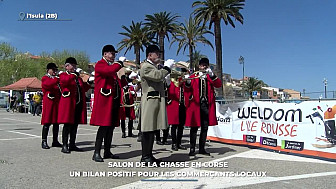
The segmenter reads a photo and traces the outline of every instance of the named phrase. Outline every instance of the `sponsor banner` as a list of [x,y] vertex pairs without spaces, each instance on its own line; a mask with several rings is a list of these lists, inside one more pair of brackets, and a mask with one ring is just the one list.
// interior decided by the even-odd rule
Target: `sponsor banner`
[[244,102],[229,104],[216,104],[217,117],[218,125],[209,127],[208,134],[209,139],[218,141],[256,146],[284,151],[288,152],[318,156],[336,159],[336,128],[335,130],[336,101],[309,101],[298,103],[282,103],[255,101],[246,101]]

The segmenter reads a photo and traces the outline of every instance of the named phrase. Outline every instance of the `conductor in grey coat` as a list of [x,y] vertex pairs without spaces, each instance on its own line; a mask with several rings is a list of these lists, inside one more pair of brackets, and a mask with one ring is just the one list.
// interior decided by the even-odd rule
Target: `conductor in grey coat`
[[163,69],[158,69],[158,65],[159,65],[161,61],[159,57],[160,51],[158,45],[149,45],[146,49],[146,55],[147,59],[145,61],[142,65],[140,71],[142,90],[143,94],[141,98],[141,122],[142,142],[142,155],[141,162],[145,162],[147,166],[148,165],[161,162],[153,156],[152,152],[153,148],[155,131],[168,128],[167,114],[165,104],[165,90],[164,85],[165,77],[171,72],[170,68],[172,67],[174,63],[170,61],[166,61],[164,65]]

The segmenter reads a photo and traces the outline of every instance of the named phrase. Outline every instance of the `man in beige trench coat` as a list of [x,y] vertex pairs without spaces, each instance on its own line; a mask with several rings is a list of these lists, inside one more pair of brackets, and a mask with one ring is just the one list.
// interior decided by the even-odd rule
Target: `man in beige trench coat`
[[170,69],[174,63],[170,61],[166,61],[163,68],[159,70],[158,67],[161,61],[159,58],[159,53],[160,51],[158,45],[149,45],[146,50],[146,56],[147,58],[141,67],[140,72],[142,91],[143,94],[141,98],[141,121],[142,143],[142,155],[141,162],[145,162],[147,166],[156,163],[157,166],[160,161],[152,156],[152,152],[154,141],[154,135],[156,130],[164,129],[168,128],[167,114],[165,104],[165,96],[164,81],[166,76],[170,73]]

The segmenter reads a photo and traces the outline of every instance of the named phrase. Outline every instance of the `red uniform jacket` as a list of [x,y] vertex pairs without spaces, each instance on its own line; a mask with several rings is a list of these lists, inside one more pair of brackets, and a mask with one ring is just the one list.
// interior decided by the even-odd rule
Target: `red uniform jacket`
[[179,116],[180,112],[179,111],[179,107],[181,99],[181,90],[185,91],[184,92],[183,94],[184,98],[184,104],[186,107],[186,102],[188,97],[185,92],[186,91],[184,83],[183,85],[182,83],[180,87],[176,87],[173,83],[171,83],[168,88],[168,95],[166,109],[167,109],[168,123],[170,125],[178,125],[180,121],[179,120]]
[[[95,80],[94,99],[92,112],[91,116],[90,125],[99,126],[112,126],[112,115],[116,112],[113,112],[113,101],[116,96],[121,96],[121,94],[117,94],[116,87],[115,85],[118,84],[121,90],[122,88],[121,81],[117,76],[117,72],[121,69],[122,65],[118,63],[114,63],[110,65],[103,59],[102,59],[96,63],[95,68]],[[119,107],[118,109],[117,111],[119,111]]]
[[[126,97],[125,96],[124,94],[127,92],[129,93],[125,95],[129,98],[129,105],[135,104],[134,103],[135,99],[137,95],[135,92],[135,90],[134,87],[129,85],[125,90],[125,86],[122,91],[122,98]],[[126,120],[126,113],[125,108],[127,107],[121,107],[120,110],[119,115],[120,113],[120,119],[122,120]],[[131,120],[135,120],[135,114],[134,107],[128,107],[130,110],[130,115],[129,119]],[[125,102],[126,101],[122,99],[122,103],[120,104],[124,104]],[[134,92],[134,95],[131,94],[131,90],[132,91]]]
[[[200,79],[195,79],[191,80],[191,86],[186,88],[189,97],[186,102],[187,111],[186,114],[186,121],[185,125],[187,126],[196,127],[200,127],[201,125],[200,108]],[[213,126],[219,124],[217,123],[216,114],[215,98],[214,93],[214,87],[218,88],[222,86],[222,82],[221,81],[217,76],[213,81],[207,73],[207,97],[208,101],[209,119],[209,126]],[[189,77],[192,78],[198,76],[194,74]]]
[[[60,74],[60,85],[62,92],[59,104],[58,121],[58,123],[70,124],[74,124],[75,120],[75,112],[77,91],[77,87],[76,82],[75,80],[77,76],[73,73],[64,72]],[[82,104],[82,109],[81,116],[79,122],[79,124],[86,124],[87,122],[86,98],[85,93],[85,92],[90,89],[90,85],[87,85],[89,84],[83,82],[83,81],[79,76],[78,80],[81,88],[81,96],[80,96]]]
[[60,99],[60,90],[58,86],[59,82],[59,78],[53,77],[55,78],[50,77],[46,75],[42,77],[42,87],[43,97],[42,116],[41,123],[42,125],[47,124],[52,124],[57,123],[58,113],[58,107]]

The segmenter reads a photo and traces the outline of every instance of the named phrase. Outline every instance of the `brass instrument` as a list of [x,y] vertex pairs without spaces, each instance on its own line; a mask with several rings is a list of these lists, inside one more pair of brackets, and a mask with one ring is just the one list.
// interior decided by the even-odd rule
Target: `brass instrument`
[[[129,88],[127,88],[127,92],[126,93],[124,88],[123,91],[124,89],[124,93],[122,97],[122,102],[120,106],[121,107],[134,107],[136,105],[135,100],[133,104],[127,104],[126,101],[127,96],[131,93],[130,92]],[[135,94],[136,96],[136,93]]]
[[[192,78],[188,78],[185,80],[190,80],[200,78],[205,76],[206,74],[206,70],[201,70],[194,72],[194,73],[196,77]],[[204,73],[202,75],[199,73]]]
[[124,64],[125,74],[129,74],[133,71],[134,72],[138,72],[139,68],[140,70],[139,66],[130,64]]
[[178,62],[172,67],[170,75],[171,82],[173,82],[173,84],[177,87],[181,86],[180,85],[184,80],[185,75],[189,74],[189,73],[184,71],[182,68],[187,69],[188,65],[187,63],[183,62]]
[[88,82],[90,77],[94,77],[94,72],[90,73],[92,74],[85,72],[87,71],[81,70],[77,73],[79,73],[79,77],[81,77],[84,82]]

